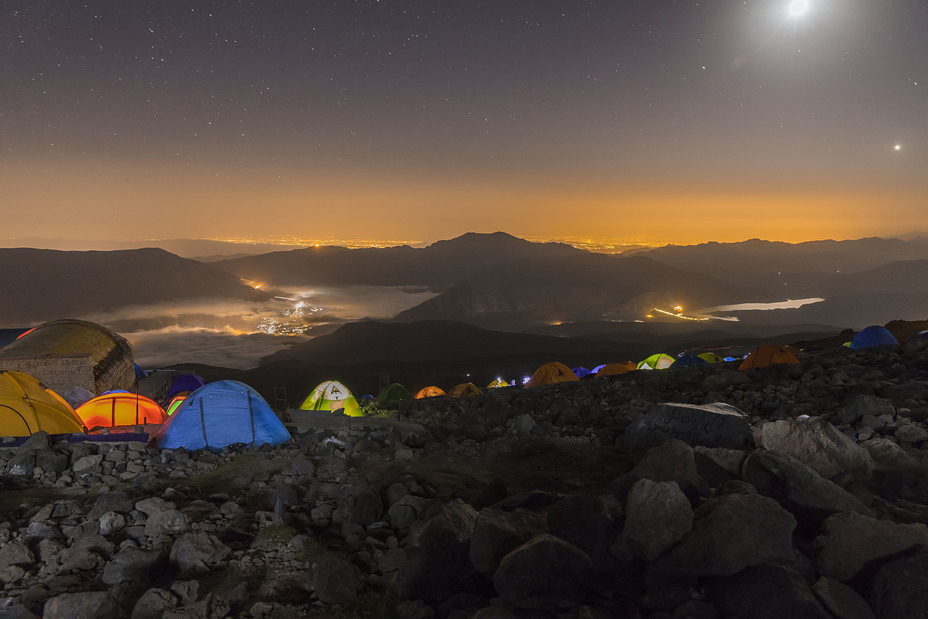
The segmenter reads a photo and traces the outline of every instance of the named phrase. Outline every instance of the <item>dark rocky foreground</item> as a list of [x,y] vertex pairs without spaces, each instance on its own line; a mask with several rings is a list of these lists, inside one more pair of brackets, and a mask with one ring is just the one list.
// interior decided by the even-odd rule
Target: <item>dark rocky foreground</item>
[[0,495],[0,617],[340,617],[463,618],[756,617],[858,617],[928,617],[928,352],[894,350],[841,350],[800,355],[801,366],[778,366],[748,374],[723,366],[631,374],[527,390],[496,390],[474,399],[437,399],[407,403],[387,418],[352,419],[327,413],[290,412],[295,440],[286,446],[232,449],[219,453],[156,450],[139,443],[52,443],[42,434],[17,447],[0,449],[3,491]]

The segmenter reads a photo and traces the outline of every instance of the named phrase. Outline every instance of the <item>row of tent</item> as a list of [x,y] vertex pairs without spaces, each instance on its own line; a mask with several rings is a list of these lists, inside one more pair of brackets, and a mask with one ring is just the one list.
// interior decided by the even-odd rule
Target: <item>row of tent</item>
[[[154,433],[153,444],[164,448],[217,449],[233,444],[277,444],[290,439],[289,433],[268,404],[253,388],[240,382],[227,380],[207,384],[200,376],[187,375],[176,376],[167,393],[170,403],[164,408],[144,395],[119,390],[109,391],[74,408],[62,397],[29,374],[12,370],[0,372],[0,436],[27,436],[41,429],[51,434],[79,433],[98,428],[149,426]],[[660,370],[737,360],[707,352],[697,355],[672,356],[660,353],[652,355],[638,363],[610,363],[590,370],[581,367],[572,369],[558,362],[548,363],[538,368],[523,386],[532,387],[587,378],[622,374],[636,370]],[[336,381],[327,381],[317,386],[301,404],[300,409],[340,411],[349,416],[364,416],[363,407],[346,386]],[[382,406],[403,400],[432,397],[464,397],[483,393],[479,387],[470,382],[457,385],[446,392],[437,386],[429,386],[412,395],[403,385],[392,383],[382,390],[377,397],[363,396]],[[799,360],[790,350],[775,346],[760,346],[742,361],[738,369],[745,370],[779,364],[798,364]],[[855,350],[879,346],[895,346],[899,343],[885,327],[868,327],[857,334],[846,346]],[[487,389],[511,386],[498,378],[488,385]],[[928,340],[928,332],[916,336]]]
[[153,430],[152,444],[162,448],[219,449],[235,444],[258,445],[266,443],[274,445],[291,440],[289,432],[265,400],[251,387],[238,381],[226,380],[205,384],[190,392],[174,409],[170,416],[156,402],[142,395],[121,391],[107,392],[88,401],[75,409],[57,393],[47,388],[31,375],[16,371],[0,371],[0,435],[23,438],[41,430],[53,435],[61,434],[87,433],[88,429],[148,426]]

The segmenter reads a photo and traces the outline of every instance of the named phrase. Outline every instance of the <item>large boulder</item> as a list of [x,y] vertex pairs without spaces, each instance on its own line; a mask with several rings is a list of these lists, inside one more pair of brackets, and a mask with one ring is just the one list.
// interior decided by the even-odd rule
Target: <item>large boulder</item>
[[497,569],[502,558],[517,547],[545,531],[544,522],[538,513],[523,509],[508,512],[491,508],[484,508],[478,514],[470,541],[469,552],[470,561],[476,570],[485,574],[491,574]]
[[702,494],[708,494],[708,484],[698,476],[693,448],[681,440],[671,438],[649,450],[630,472],[616,480],[613,490],[617,499],[624,500],[632,485],[641,479],[648,479],[659,482],[668,481],[676,482],[684,493],[689,497],[694,498]]
[[315,592],[320,601],[326,604],[351,604],[357,602],[357,596],[362,584],[360,570],[354,565],[343,559],[331,554],[326,553],[316,557],[311,561],[307,575],[307,585],[309,590]]
[[823,526],[823,534],[820,539],[819,561],[821,574],[845,582],[855,577],[870,563],[896,554],[917,546],[928,546],[928,527],[920,523],[902,524],[870,517],[854,512],[835,514],[826,519]]
[[613,545],[611,550],[613,555],[620,559],[638,558],[647,561],[652,561],[656,559],[691,530],[694,520],[694,513],[689,501],[675,482],[656,482],[643,478],[633,485],[628,495],[625,508],[626,516],[622,532]]
[[755,494],[728,494],[712,498],[696,510],[693,528],[678,544],[650,566],[657,572],[666,574],[695,575],[731,575],[753,565],[789,561],[793,556],[792,533],[797,524],[795,518],[772,499]]
[[760,425],[756,431],[757,442],[760,447],[789,454],[817,472],[823,477],[839,484],[870,478],[874,466],[869,454],[853,440],[820,417],[814,417],[803,420],[780,420]]
[[203,532],[192,532],[181,535],[173,544],[170,551],[170,561],[179,571],[183,575],[188,575],[194,573],[206,572],[231,554],[231,549],[226,546],[213,535]]
[[629,425],[625,433],[625,441],[628,452],[633,461],[641,459],[649,449],[666,441],[672,437],[685,442],[691,446],[726,447],[741,449],[755,447],[755,441],[750,425],[750,418],[743,411],[729,404],[718,402],[710,404],[701,405],[674,403],[663,403],[653,406],[645,416]]
[[873,579],[869,596],[870,603],[879,617],[928,617],[928,588],[925,584],[928,573],[928,549],[922,548],[916,552],[908,553],[890,560],[879,567]]
[[541,534],[515,549],[503,558],[493,578],[494,588],[504,600],[519,608],[556,612],[572,608],[580,604],[585,597],[593,562],[585,553],[575,546],[550,534]]
[[896,411],[892,400],[871,395],[863,394],[859,394],[847,405],[839,409],[836,414],[839,421],[844,424],[854,424],[865,416],[879,417],[881,415],[887,415],[894,416]]
[[761,494],[773,498],[796,515],[809,518],[815,528],[830,514],[840,512],[853,511],[870,516],[873,512],[856,497],[834,483],[826,479],[791,455],[775,451],[757,450],[746,458],[743,468],[743,479],[754,486]]
[[825,609],[804,579],[797,573],[785,567],[777,565],[760,565],[746,569],[733,576],[715,579],[710,588],[711,598],[724,617],[760,619],[833,619],[833,615]]
[[113,616],[114,605],[107,593],[100,591],[86,591],[88,592],[65,593],[49,598],[45,604],[43,612],[43,619],[96,619]]
[[420,598],[433,603],[442,601],[451,595],[467,589],[467,583],[474,580],[477,574],[469,559],[469,541],[473,534],[477,516],[476,510],[458,498],[446,504],[440,513],[426,522],[410,536],[406,549],[406,559],[396,576],[393,588],[400,599],[415,599]]

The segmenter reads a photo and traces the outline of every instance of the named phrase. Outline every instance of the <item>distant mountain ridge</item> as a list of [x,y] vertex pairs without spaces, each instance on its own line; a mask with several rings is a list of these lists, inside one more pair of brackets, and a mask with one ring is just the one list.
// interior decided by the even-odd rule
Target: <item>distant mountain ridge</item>
[[775,300],[769,293],[723,282],[708,275],[689,272],[663,264],[646,256],[626,257],[587,253],[554,260],[546,259],[524,260],[501,272],[485,271],[472,276],[441,294],[397,315],[396,320],[409,321],[437,319],[466,321],[497,328],[513,327],[515,323],[547,323],[610,320],[630,321],[643,319],[655,307],[668,309],[681,304],[691,307],[702,307],[731,302]]
[[446,288],[474,273],[491,268],[504,268],[511,263],[530,258],[555,258],[589,253],[562,243],[532,243],[501,232],[489,234],[468,233],[454,239],[437,242],[420,249],[404,245],[395,247],[351,249],[340,247],[318,247],[212,262],[215,266],[245,279],[273,286],[323,285],[351,285],[423,286]]
[[0,299],[0,325],[14,327],[67,317],[79,317],[98,312],[108,312],[121,307],[191,299],[224,298],[246,300],[265,299],[268,295],[242,284],[236,277],[194,260],[181,258],[164,250],[155,248],[109,251],[65,251],[19,248],[0,250],[0,285],[4,292]]

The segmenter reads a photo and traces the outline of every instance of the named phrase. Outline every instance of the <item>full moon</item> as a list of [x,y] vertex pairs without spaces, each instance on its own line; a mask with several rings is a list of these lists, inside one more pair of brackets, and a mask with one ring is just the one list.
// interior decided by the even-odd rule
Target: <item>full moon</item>
[[808,6],[807,0],[793,0],[789,6],[789,11],[790,15],[794,16],[798,16],[803,14],[807,10]]

